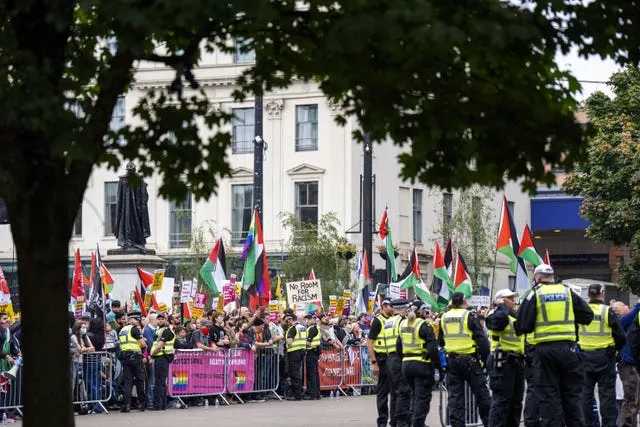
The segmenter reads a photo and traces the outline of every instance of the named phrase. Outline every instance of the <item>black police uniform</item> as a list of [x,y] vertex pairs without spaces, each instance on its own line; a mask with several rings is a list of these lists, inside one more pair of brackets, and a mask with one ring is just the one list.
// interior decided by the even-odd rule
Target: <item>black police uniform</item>
[[[377,423],[378,427],[387,426],[387,421],[392,427],[396,427],[396,404],[395,389],[392,389],[392,383],[388,373],[387,360],[387,354],[376,352],[375,359],[379,369],[378,379],[376,389],[376,401],[378,414]],[[372,320],[368,336],[369,340],[375,341],[382,332],[383,326],[376,315]]]
[[[581,349],[580,356],[585,373],[585,377],[582,400],[585,417],[585,426],[589,427],[593,426],[593,417],[589,415],[593,413],[594,390],[596,383],[598,387],[598,395],[600,407],[600,413],[602,420],[601,427],[616,427],[617,420],[616,392],[615,388],[616,378],[616,353],[623,348],[626,342],[626,336],[616,314],[612,309],[608,307],[607,312],[608,319],[600,319],[602,308],[599,312],[593,311],[596,317],[593,321],[598,323],[607,321],[611,328],[611,336],[615,344],[607,349],[590,351],[583,346]],[[591,300],[590,304],[606,305],[602,300]]]
[[539,427],[540,424],[538,407],[538,403],[535,392],[535,378],[533,366],[533,354],[535,350],[535,347],[527,342],[527,336],[525,336],[525,369],[526,389],[523,415],[525,427]]
[[[302,394],[303,388],[302,377],[305,353],[304,350],[288,351],[287,354],[288,372],[290,380],[290,387],[288,400],[302,400]],[[298,331],[295,324],[287,330],[287,339],[295,339]]]
[[[173,354],[164,354],[159,356],[153,356],[154,362],[155,379],[156,379],[154,390],[154,409],[164,410],[167,409],[167,394],[166,390],[167,384],[167,380],[170,364],[173,360],[174,356]],[[155,340],[166,343],[171,341],[175,336],[169,327],[166,327],[161,336],[155,338]]]
[[[562,340],[539,343],[534,341],[533,361],[534,389],[538,403],[538,407],[541,427],[560,426],[565,424],[569,427],[584,427],[585,419],[581,403],[581,398],[584,376],[578,355],[573,349],[575,341]],[[515,326],[517,334],[532,334],[536,328],[537,304],[537,293],[546,284],[538,284],[533,289],[523,300],[517,314]],[[586,302],[574,292],[570,290],[573,314],[577,332],[577,325],[582,324],[588,325],[595,315]]]
[[[411,389],[404,376],[402,370],[402,361],[400,355],[396,352],[390,352],[387,358],[387,371],[392,385],[391,392],[395,394],[395,413],[396,422],[395,426],[400,427],[408,427],[411,420]],[[394,307],[398,307],[397,306],[394,300]],[[403,315],[400,321],[405,318]],[[393,405],[394,401],[392,399],[391,404]],[[389,424],[393,427],[395,424]]]
[[[495,353],[489,358],[488,365],[492,395],[489,426],[494,427],[516,427],[520,425],[525,380],[524,367],[524,354],[512,352],[501,351],[502,355],[500,362],[501,366],[498,366],[498,361],[493,357]],[[501,304],[486,317],[486,329],[498,332],[503,331],[509,326],[510,320],[509,316],[515,317],[516,313],[505,304]]]
[[[449,394],[448,405],[450,422],[452,427],[460,427],[465,426],[465,382],[469,385],[476,398],[477,405],[484,427],[488,425],[490,406],[490,395],[485,376],[484,370],[490,351],[490,345],[487,337],[475,313],[469,312],[467,326],[472,334],[472,339],[475,343],[477,350],[475,355],[458,355],[449,353],[447,359],[447,371],[446,384]],[[441,347],[445,347],[444,331],[441,326],[438,336],[438,340]]]
[[[126,351],[122,351],[120,355],[123,371],[124,387],[123,391],[124,401],[124,405],[121,409],[122,412],[129,412],[132,398],[132,387],[135,384],[137,394],[139,409],[145,411],[145,401],[146,397],[145,388],[145,374],[144,370],[143,357],[141,352]],[[131,333],[132,338],[137,341],[143,338],[138,326],[133,326]]]
[[320,389],[320,383],[318,366],[320,353],[320,345],[314,347],[310,347],[313,340],[317,337],[319,333],[317,325],[312,325],[307,330],[307,348],[305,360],[306,368],[306,377],[307,393],[310,398],[319,400],[321,398]]
[[[434,382],[434,369],[440,369],[438,345],[433,329],[425,320],[421,325],[418,334],[425,341],[424,350],[425,355],[428,355],[430,362],[410,360],[403,360],[402,365],[403,375],[412,392],[411,401],[412,413],[410,427],[424,427],[426,418],[429,412]],[[400,358],[404,358],[402,339],[398,337],[396,351]]]

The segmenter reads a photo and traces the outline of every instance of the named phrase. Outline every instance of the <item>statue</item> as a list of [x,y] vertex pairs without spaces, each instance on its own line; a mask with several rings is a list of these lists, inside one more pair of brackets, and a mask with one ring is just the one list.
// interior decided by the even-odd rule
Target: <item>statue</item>
[[140,176],[136,176],[136,166],[130,161],[126,166],[127,175],[119,178],[117,197],[115,234],[118,244],[122,249],[135,248],[145,252],[146,238],[150,236],[150,225],[148,209],[148,199],[147,186]]

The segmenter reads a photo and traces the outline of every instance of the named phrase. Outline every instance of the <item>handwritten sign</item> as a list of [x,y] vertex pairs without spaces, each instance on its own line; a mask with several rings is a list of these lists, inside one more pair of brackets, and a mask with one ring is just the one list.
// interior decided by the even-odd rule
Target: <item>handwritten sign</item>
[[193,283],[192,281],[183,281],[180,294],[180,303],[184,303],[188,302],[191,298],[192,287]]
[[153,280],[151,287],[152,292],[153,291],[158,291],[162,289],[163,279],[164,281],[165,270],[163,269],[159,269],[154,271]]
[[321,285],[320,280],[305,280],[307,281],[291,282],[286,283],[287,291],[287,300],[289,305],[292,306],[296,304],[322,300]]
[[468,301],[469,306],[476,307],[481,307],[483,306],[488,307],[491,305],[490,302],[490,297],[488,296],[473,295]]

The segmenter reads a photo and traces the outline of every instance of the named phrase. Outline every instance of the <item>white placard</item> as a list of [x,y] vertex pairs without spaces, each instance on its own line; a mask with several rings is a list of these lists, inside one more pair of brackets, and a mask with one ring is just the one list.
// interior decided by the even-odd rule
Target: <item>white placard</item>
[[305,280],[307,281],[291,282],[286,282],[287,294],[287,300],[290,307],[292,307],[296,304],[309,302],[322,301],[321,284],[320,280]]
[[469,306],[478,307],[488,307],[491,305],[490,302],[491,301],[490,296],[486,296],[474,295],[468,299],[468,302]]
[[190,301],[192,292],[192,286],[193,282],[191,281],[183,281],[180,296],[180,303],[186,303]]

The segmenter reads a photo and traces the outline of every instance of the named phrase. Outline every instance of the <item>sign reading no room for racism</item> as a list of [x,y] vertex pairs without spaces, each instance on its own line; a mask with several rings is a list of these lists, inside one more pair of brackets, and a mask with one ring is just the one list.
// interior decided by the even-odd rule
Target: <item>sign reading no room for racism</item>
[[321,284],[320,280],[305,280],[307,281],[290,282],[286,283],[287,293],[287,301],[290,307],[295,304],[304,303],[322,300],[321,288]]

